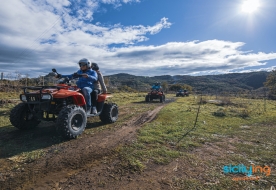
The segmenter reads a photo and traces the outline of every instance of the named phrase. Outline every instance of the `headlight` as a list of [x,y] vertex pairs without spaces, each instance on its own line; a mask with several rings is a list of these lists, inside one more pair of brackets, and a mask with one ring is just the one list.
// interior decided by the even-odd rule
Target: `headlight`
[[22,101],[27,101],[26,96],[24,95],[20,95],[21,102]]
[[47,100],[51,99],[51,95],[47,94],[43,94],[45,95],[42,95],[42,99]]

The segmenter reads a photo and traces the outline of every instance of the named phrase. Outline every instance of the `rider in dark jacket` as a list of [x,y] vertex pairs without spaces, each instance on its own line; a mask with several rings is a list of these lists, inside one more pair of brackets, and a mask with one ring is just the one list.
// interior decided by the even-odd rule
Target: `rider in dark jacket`
[[98,76],[98,81],[94,82],[94,89],[92,93],[92,103],[93,105],[92,110],[92,114],[96,114],[97,112],[97,110],[95,106],[97,102],[98,94],[102,93],[101,92],[105,94],[106,92],[107,94],[107,89],[105,84],[104,81],[103,76],[99,69],[99,67],[97,63],[92,63],[91,66],[92,70],[96,71],[96,72]]

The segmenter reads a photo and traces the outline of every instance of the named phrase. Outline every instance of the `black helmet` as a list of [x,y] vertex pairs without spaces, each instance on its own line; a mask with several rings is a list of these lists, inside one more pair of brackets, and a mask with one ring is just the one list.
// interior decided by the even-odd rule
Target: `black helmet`
[[81,59],[78,63],[81,68],[81,65],[87,65],[89,68],[91,63],[90,61],[91,60],[89,60],[85,58]]
[[160,86],[160,82],[155,82],[156,87],[157,86]]
[[96,70],[95,71],[99,70],[99,67],[97,63],[92,63],[91,66],[92,70]]

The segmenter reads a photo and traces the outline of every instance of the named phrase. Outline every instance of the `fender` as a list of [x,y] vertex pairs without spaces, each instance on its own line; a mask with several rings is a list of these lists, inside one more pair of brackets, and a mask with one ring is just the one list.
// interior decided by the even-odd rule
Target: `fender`
[[97,102],[102,102],[106,100],[108,98],[113,96],[109,94],[100,94],[99,93]]
[[86,102],[83,95],[80,93],[76,91],[69,91],[66,89],[60,89],[60,90],[53,93],[53,98],[63,98],[72,97],[75,104],[80,106],[84,106],[86,103]]
[[87,105],[86,104],[85,99],[81,93],[80,95],[76,95],[72,96],[75,104],[81,106]]

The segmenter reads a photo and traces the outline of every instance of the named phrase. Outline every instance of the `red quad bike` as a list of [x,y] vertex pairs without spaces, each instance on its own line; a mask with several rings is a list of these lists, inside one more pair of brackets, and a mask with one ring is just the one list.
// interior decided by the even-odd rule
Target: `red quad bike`
[[[37,126],[42,120],[47,121],[52,121],[56,123],[57,132],[64,137],[70,139],[77,138],[85,129],[87,122],[87,117],[99,116],[101,121],[105,123],[114,123],[118,118],[118,106],[114,103],[105,103],[106,99],[112,95],[108,94],[99,94],[96,107],[98,114],[86,114],[87,109],[85,99],[81,90],[76,86],[71,86],[69,78],[67,78],[59,80],[59,84],[56,86],[37,86],[23,87],[24,93],[20,94],[21,103],[17,105],[11,110],[10,121],[13,126],[21,130],[29,129]],[[82,77],[80,75],[74,74],[74,78]],[[51,70],[57,75],[56,68]]]
[[147,94],[149,95],[146,95],[145,100],[146,102],[150,102],[154,100],[154,99],[158,99],[162,104],[165,100],[165,96],[163,92],[159,90],[152,90],[152,91]]

